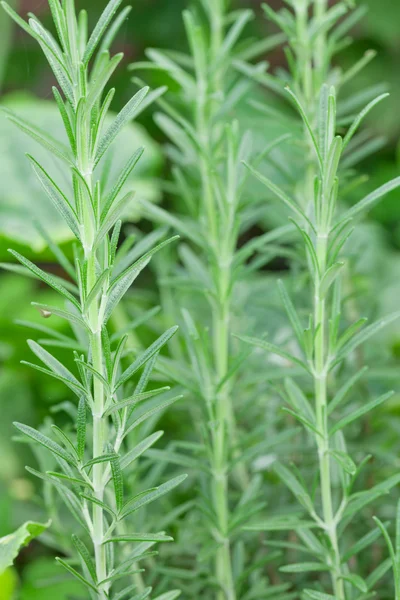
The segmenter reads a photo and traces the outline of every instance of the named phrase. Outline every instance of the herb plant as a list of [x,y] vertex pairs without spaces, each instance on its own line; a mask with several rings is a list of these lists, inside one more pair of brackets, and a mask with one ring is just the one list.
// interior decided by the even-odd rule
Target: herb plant
[[[346,11],[345,3],[341,3],[328,10],[327,2],[310,2],[306,1],[292,2],[293,12],[274,13],[268,6],[264,7],[267,15],[281,26],[290,41],[288,53],[292,82],[286,89],[303,122],[304,132],[304,152],[307,159],[304,178],[296,190],[296,199],[292,197],[257,170],[248,165],[249,170],[294,214],[292,221],[304,246],[310,284],[311,310],[306,328],[283,283],[279,283],[282,304],[285,308],[302,357],[293,356],[263,339],[241,337],[248,343],[281,356],[300,366],[312,381],[312,393],[304,390],[292,379],[286,379],[283,394],[290,407],[286,411],[303,425],[308,434],[314,438],[318,459],[318,495],[311,490],[314,483],[305,481],[296,471],[278,463],[276,471],[300,503],[312,523],[300,520],[291,524],[301,539],[304,552],[312,555],[313,561],[286,565],[282,570],[289,573],[329,572],[331,578],[330,591],[324,583],[324,592],[305,589],[305,598],[329,598],[343,600],[368,593],[378,579],[373,573],[366,581],[351,569],[347,561],[374,541],[376,532],[367,535],[349,550],[342,541],[347,529],[360,508],[369,504],[384,490],[388,491],[400,481],[396,475],[369,491],[359,492],[354,489],[358,477],[368,458],[357,465],[348,453],[343,430],[391,397],[393,391],[343,411],[342,405],[367,369],[365,365],[352,376],[344,369],[350,355],[372,335],[399,318],[400,314],[395,313],[368,326],[365,318],[343,327],[344,302],[341,281],[345,269],[346,245],[352,233],[354,221],[400,184],[400,177],[388,182],[345,211],[341,210],[339,179],[348,179],[350,174],[345,170],[339,173],[342,158],[350,149],[360,123],[376,105],[387,97],[386,93],[375,98],[351,121],[345,134],[338,135],[337,108],[336,91],[371,58],[370,52],[348,73],[341,74],[330,69],[331,59],[340,45],[349,23],[353,23],[357,15],[331,29]],[[336,381],[345,371],[343,384],[337,388]],[[308,529],[311,525],[318,530],[318,536]]]
[[[52,316],[68,320],[76,337],[59,336],[50,329],[41,327],[52,338],[43,344],[29,340],[29,348],[45,366],[25,363],[63,382],[77,398],[76,435],[72,437],[54,424],[52,430],[58,441],[20,422],[15,424],[19,431],[38,444],[45,447],[57,460],[58,469],[43,474],[29,468],[29,472],[54,485],[81,527],[79,535],[73,535],[73,544],[82,568],[79,572],[69,559],[57,558],[61,566],[87,586],[91,598],[124,598],[136,589],[138,565],[154,543],[171,541],[171,537],[162,532],[131,532],[128,523],[132,515],[182,482],[185,476],[179,476],[155,488],[142,490],[127,499],[124,489],[124,475],[138,458],[159,439],[161,432],[154,433],[132,445],[127,445],[132,433],[146,420],[171,404],[177,398],[165,393],[169,388],[146,389],[159,352],[176,331],[176,327],[171,328],[126,366],[127,333],[110,332],[110,320],[116,307],[155,253],[175,238],[163,242],[130,264],[119,256],[118,245],[123,212],[132,200],[133,192],[124,192],[123,188],[143,152],[142,148],[136,150],[115,181],[107,185],[107,154],[123,127],[159,95],[160,90],[150,93],[146,87],[134,95],[116,117],[110,118],[108,113],[115,90],[111,89],[103,98],[105,88],[122,58],[122,53],[110,57],[109,48],[126,14],[126,9],[115,16],[123,0],[110,0],[89,37],[85,10],[76,14],[73,0],[48,0],[59,41],[32,14],[27,24],[3,1],[2,6],[16,22],[39,43],[58,83],[53,91],[70,147],[7,110],[8,118],[50,152],[65,180],[70,183],[65,193],[54,179],[32,156],[28,157],[43,189],[76,238],[74,266],[70,263],[59,247],[47,240],[69,279],[61,279],[46,272],[17,252],[10,250],[26,272],[41,280],[59,293],[66,303],[64,308],[35,304],[45,318]],[[45,347],[73,348],[77,372],[76,376]],[[140,598],[148,597],[152,590],[141,585]],[[150,399],[155,399],[146,410],[141,410],[141,405]],[[120,551],[120,546],[135,544],[129,552]],[[174,598],[180,594],[175,591],[161,597]]]
[[[179,87],[178,93],[168,93],[157,101],[162,111],[155,114],[155,121],[173,146],[169,150],[173,173],[172,192],[181,202],[181,211],[174,214],[147,202],[142,202],[146,215],[156,223],[171,226],[187,241],[178,249],[183,268],[166,276],[164,262],[160,285],[169,301],[163,311],[181,322],[185,338],[185,347],[177,350],[175,361],[167,359],[165,369],[190,395],[196,404],[201,398],[203,407],[198,429],[200,441],[194,448],[201,489],[199,503],[202,513],[200,558],[214,561],[214,577],[207,577],[217,589],[218,600],[241,598],[252,571],[270,559],[262,555],[254,564],[233,565],[234,555],[242,552],[241,527],[248,517],[260,508],[257,489],[259,481],[248,476],[245,458],[244,433],[238,425],[234,399],[238,370],[244,359],[233,350],[234,288],[246,270],[246,260],[262,247],[285,233],[274,231],[248,243],[239,250],[239,238],[251,225],[258,203],[247,207],[243,194],[248,176],[241,162],[251,154],[251,138],[230,115],[251,86],[234,68],[234,60],[252,59],[274,48],[284,37],[279,34],[263,41],[241,40],[244,29],[254,16],[250,10],[231,12],[225,0],[204,0],[201,5],[184,12],[183,17],[190,54],[180,55],[159,49],[148,49],[147,55],[151,62],[132,64],[132,71],[154,69],[164,71]],[[202,317],[195,315],[191,298],[181,299],[186,289],[190,289],[202,311]],[[259,160],[286,139],[286,134],[267,146],[255,160]]]
[[[89,36],[86,11],[76,12],[73,0],[48,0],[57,39],[32,14],[27,24],[3,1],[3,9],[40,45],[58,84],[53,90],[68,144],[5,108],[4,115],[49,152],[53,162],[48,169],[28,155],[39,183],[74,235],[73,260],[37,225],[65,276],[51,275],[16,251],[10,251],[18,262],[2,266],[44,282],[59,294],[62,305],[34,304],[44,319],[60,318],[70,324],[72,336],[38,323],[22,322],[47,337],[27,343],[42,365],[27,364],[65,384],[76,400],[63,404],[73,423],[36,429],[16,422],[16,427],[33,446],[40,470],[27,469],[44,482],[45,506],[54,525],[29,522],[6,539],[5,565],[9,565],[19,548],[41,532],[64,554],[57,562],[84,586],[91,598],[103,600],[173,600],[178,597],[224,600],[366,600],[375,596],[400,600],[400,509],[398,505],[394,538],[389,528],[394,507],[381,512],[378,500],[400,484],[400,474],[386,474],[397,461],[396,450],[378,483],[364,448],[371,444],[352,433],[392,397],[384,377],[371,386],[363,344],[400,318],[400,311],[367,325],[353,292],[354,243],[361,218],[400,183],[399,176],[362,197],[363,180],[354,167],[377,148],[377,141],[359,128],[389,95],[374,86],[354,95],[347,91],[352,80],[375,55],[370,50],[346,72],[334,65],[336,55],[349,44],[348,33],[365,12],[348,1],[329,5],[328,0],[287,0],[279,12],[262,7],[279,32],[260,40],[248,36],[254,17],[252,10],[233,9],[229,0],[197,0],[182,14],[188,51],[149,48],[146,60],[130,66],[139,90],[116,116],[109,113],[115,90],[105,91],[123,55],[110,56],[110,47],[129,11],[120,0],[109,1]],[[156,226],[153,232],[123,237],[122,223],[133,200],[131,181],[144,149],[137,149],[113,182],[110,166],[122,128],[154,102],[154,121],[166,141],[165,205],[139,198],[140,213]],[[145,289],[139,319],[133,322],[127,309],[129,289],[152,260],[158,284]],[[155,316],[157,295],[161,305],[158,321],[166,331],[147,347],[135,326]],[[163,450],[154,447],[164,432],[153,430],[160,416],[183,395],[186,401],[171,408],[172,434]],[[289,69],[270,73],[264,56],[283,45]],[[77,523],[70,545],[63,511],[54,506],[52,493],[58,493]],[[142,72],[164,85],[151,91],[137,75]],[[177,543],[163,545],[157,558],[154,545],[173,540],[164,529],[173,530]],[[174,470],[190,470],[191,486],[177,487],[187,478]],[[73,350],[74,367],[64,358]],[[381,462],[389,455],[380,447]]]

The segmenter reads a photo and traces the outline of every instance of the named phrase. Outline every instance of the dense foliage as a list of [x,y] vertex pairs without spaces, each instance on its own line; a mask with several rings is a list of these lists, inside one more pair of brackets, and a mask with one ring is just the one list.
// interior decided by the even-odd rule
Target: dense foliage
[[[1,280],[16,305],[2,314],[5,324],[2,396],[7,424],[14,420],[16,451],[9,443],[10,429],[4,437],[5,461],[4,528],[0,556],[4,598],[67,598],[172,600],[176,598],[356,600],[400,598],[400,527],[396,334],[399,324],[395,209],[385,216],[400,185],[399,171],[381,134],[399,124],[381,109],[393,106],[386,82],[366,80],[376,53],[348,37],[369,20],[364,5],[323,0],[287,0],[277,9],[272,1],[253,10],[223,0],[200,0],[151,13],[116,0],[85,10],[72,0],[50,0],[42,21],[31,13],[26,20],[4,1],[4,55],[11,52],[11,22],[20,26],[25,44],[36,43],[47,61],[55,85],[45,81],[47,101],[7,94],[2,104],[1,126],[10,189],[1,190],[5,234],[12,245]],[[177,35],[171,42],[162,35],[124,70],[122,52],[114,54],[135,11],[147,24],[169,14]],[[6,517],[14,497],[19,499],[13,522]],[[19,453],[28,461],[27,474],[20,473]],[[31,337],[26,351],[21,342],[28,327]]]

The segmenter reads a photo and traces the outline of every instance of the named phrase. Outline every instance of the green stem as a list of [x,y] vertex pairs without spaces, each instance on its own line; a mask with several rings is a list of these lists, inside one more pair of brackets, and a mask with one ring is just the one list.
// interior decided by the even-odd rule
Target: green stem
[[[106,423],[103,416],[104,408],[104,392],[103,385],[100,380],[94,377],[93,388],[94,400],[93,423],[93,457],[103,455],[106,435]],[[97,579],[99,581],[104,580],[107,576],[106,550],[103,544],[104,538],[104,518],[102,506],[93,504],[93,541]],[[92,330],[91,341],[92,367],[99,373],[103,374],[103,358],[101,332],[98,321],[99,307],[98,302],[93,302],[89,316],[89,322]],[[93,487],[96,498],[103,502],[104,497],[103,462],[93,465]],[[91,290],[96,281],[96,255],[93,251],[88,259],[87,289]],[[106,600],[105,588],[99,591],[99,600]]]
[[[317,427],[323,437],[317,436],[318,453],[319,457],[320,483],[323,517],[332,548],[332,557],[330,563],[333,589],[337,600],[346,600],[344,585],[341,560],[338,541],[337,526],[333,507],[330,456],[329,431],[327,407],[327,366],[325,345],[326,319],[326,312],[325,299],[320,297],[319,283],[318,281],[315,289],[314,316],[316,334],[315,339],[315,360],[314,383],[316,408]],[[323,231],[318,233],[316,247],[318,262],[321,274],[325,272],[327,259],[327,234]]]
[[[196,111],[196,126],[199,140],[205,150],[200,160],[200,169],[203,197],[210,243],[210,251],[218,259],[214,276],[217,292],[217,304],[213,311],[213,359],[216,386],[227,375],[229,362],[231,257],[225,254],[224,241],[220,239],[219,214],[217,213],[212,170],[213,154],[212,146],[211,119],[221,91],[223,87],[223,74],[217,69],[209,78],[204,74],[198,73],[198,95]],[[227,462],[229,457],[228,446],[233,418],[228,385],[224,385],[215,396],[215,416],[217,423],[216,428],[212,436],[212,454],[213,458],[212,473],[212,494],[217,522],[219,546],[216,553],[215,574],[220,589],[217,593],[218,600],[236,600],[235,588],[232,569],[229,533],[228,466]],[[212,5],[211,22],[210,61],[214,64],[223,40],[224,25],[223,21],[224,13],[222,0],[218,0]]]

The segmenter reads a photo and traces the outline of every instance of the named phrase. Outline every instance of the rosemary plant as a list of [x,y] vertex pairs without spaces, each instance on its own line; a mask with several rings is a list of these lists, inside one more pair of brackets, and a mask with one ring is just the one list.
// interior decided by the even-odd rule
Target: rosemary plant
[[[117,600],[133,593],[139,580],[132,584],[131,574],[137,572],[137,565],[154,543],[172,540],[164,533],[130,532],[128,524],[132,515],[182,482],[185,476],[179,476],[155,488],[143,490],[127,500],[124,491],[124,474],[139,457],[160,438],[161,432],[154,433],[132,446],[127,445],[131,435],[145,421],[177,399],[164,388],[146,390],[158,353],[176,331],[176,327],[171,328],[127,366],[125,346],[128,336],[115,332],[110,336],[110,320],[116,307],[154,254],[174,238],[161,243],[131,264],[119,259],[118,244],[123,212],[132,200],[134,193],[122,191],[143,152],[142,148],[135,151],[112,185],[107,186],[107,165],[104,160],[121,129],[160,94],[160,89],[150,94],[147,88],[140,89],[115,118],[108,115],[115,89],[111,89],[103,98],[106,86],[122,58],[122,54],[110,56],[110,46],[128,10],[116,14],[123,0],[110,0],[89,37],[85,10],[77,15],[73,0],[48,0],[58,40],[32,14],[27,24],[3,1],[3,9],[40,45],[58,83],[53,92],[69,142],[68,146],[7,110],[8,118],[50,152],[69,187],[64,193],[50,173],[32,157],[28,157],[43,189],[76,238],[74,266],[49,238],[49,244],[69,279],[62,279],[47,273],[17,252],[10,251],[28,273],[41,280],[59,293],[66,303],[65,308],[35,304],[45,318],[52,316],[68,320],[76,338],[53,336],[50,328],[45,329],[53,337],[46,345],[74,349],[77,376],[42,345],[29,340],[29,348],[45,366],[30,365],[65,383],[71,393],[77,395],[76,428],[75,440],[54,424],[53,431],[58,441],[26,425],[16,423],[16,427],[32,441],[44,446],[57,460],[58,470],[42,473],[28,469],[32,473],[54,485],[80,525],[85,539],[74,535],[73,542],[83,570],[77,571],[68,559],[56,559],[66,570],[86,585],[92,598]],[[137,598],[148,598],[153,590],[141,584]],[[120,551],[120,545],[136,544],[130,552]],[[177,597],[180,592],[174,591],[161,596],[170,599]],[[142,404],[151,398],[151,405],[143,410]]]
[[[361,551],[376,539],[376,531],[367,535],[350,549],[344,546],[345,532],[357,512],[378,497],[383,490],[388,491],[399,481],[398,475],[365,492],[355,492],[353,488],[365,461],[357,466],[347,452],[343,429],[387,400],[393,392],[359,405],[350,405],[349,411],[341,412],[341,406],[352,388],[365,372],[366,367],[346,379],[335,393],[335,379],[344,369],[347,359],[359,345],[400,316],[398,312],[368,326],[362,318],[345,329],[342,325],[344,301],[340,283],[345,266],[346,244],[352,233],[352,222],[400,184],[400,178],[394,179],[373,192],[345,211],[338,204],[340,163],[354,141],[359,125],[373,107],[388,95],[384,94],[370,101],[353,121],[337,122],[336,91],[370,59],[370,53],[348,73],[343,74],[330,68],[331,58],[340,46],[343,36],[358,15],[332,28],[347,9],[343,2],[328,10],[328,3],[323,1],[292,1],[293,13],[286,10],[276,14],[265,5],[266,12],[284,31],[290,41],[288,52],[292,84],[286,89],[303,122],[304,130],[304,153],[307,158],[304,178],[297,187],[294,198],[248,164],[250,170],[294,215],[293,223],[304,245],[310,284],[311,312],[306,329],[282,282],[280,286],[281,299],[293,329],[301,356],[294,356],[266,340],[242,337],[244,341],[278,355],[301,367],[312,381],[313,404],[295,381],[286,380],[284,395],[291,408],[286,411],[300,422],[314,439],[317,452],[319,489],[317,497],[299,474],[279,463],[276,468],[278,474],[298,500],[311,521],[296,519],[288,521],[288,529],[294,529],[302,540],[304,552],[313,555],[314,561],[286,565],[282,570],[289,573],[329,572],[331,580],[328,594],[324,574],[316,590],[305,589],[305,598],[341,600],[365,597],[385,571],[371,574],[365,581],[358,573],[351,572],[348,559]],[[337,129],[350,124],[345,134],[337,136]],[[340,176],[347,180],[350,174],[343,169]],[[320,536],[314,535],[309,527],[318,528]],[[251,67],[241,65],[241,69],[250,74]],[[339,473],[340,489],[336,484],[335,472]],[[270,81],[260,76],[260,80],[270,86]]]
[[[246,583],[254,570],[261,569],[266,557],[258,556],[255,562],[238,560],[243,552],[240,530],[243,522],[260,507],[258,495],[260,481],[249,476],[244,460],[246,449],[251,459],[250,449],[244,446],[244,436],[238,427],[234,400],[238,371],[245,357],[233,354],[232,339],[234,312],[234,286],[245,270],[247,259],[270,241],[283,236],[283,232],[274,232],[245,244],[239,251],[239,238],[252,224],[258,208],[245,202],[243,191],[248,177],[240,161],[251,156],[251,139],[231,115],[251,86],[233,67],[234,60],[252,59],[268,51],[283,40],[281,33],[265,41],[241,40],[242,33],[253,16],[250,10],[230,11],[226,0],[202,0],[194,9],[185,11],[183,16],[190,50],[190,55],[150,48],[146,54],[152,63],[136,63],[131,70],[156,69],[164,71],[179,88],[178,93],[171,93],[157,100],[162,112],[155,115],[156,122],[174,146],[168,148],[173,167],[173,182],[169,186],[181,209],[173,214],[157,206],[142,202],[146,213],[154,222],[170,226],[187,240],[179,249],[182,268],[166,277],[164,264],[160,284],[170,308],[182,311],[172,317],[181,320],[186,342],[184,349],[177,349],[175,360],[165,359],[164,368],[195,400],[203,398],[203,410],[198,429],[202,442],[194,446],[200,478],[201,494],[199,499],[202,515],[199,533],[202,546],[200,556],[214,559],[214,577],[207,576],[206,585],[217,586],[216,596],[219,600],[241,598],[248,588]],[[196,294],[203,315],[195,314],[192,299],[185,295],[186,289]],[[263,150],[263,156],[285,140],[286,136],[274,141]]]

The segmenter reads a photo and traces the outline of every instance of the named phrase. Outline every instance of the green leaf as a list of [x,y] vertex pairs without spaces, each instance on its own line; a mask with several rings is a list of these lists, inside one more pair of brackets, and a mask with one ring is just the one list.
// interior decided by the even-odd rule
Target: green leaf
[[147,95],[149,88],[145,87],[138,91],[119,113],[110,126],[106,131],[100,140],[96,155],[94,166],[97,166],[103,156],[109,147],[113,142],[119,133],[126,124],[133,119],[141,103]]
[[83,465],[83,468],[87,468],[93,466],[93,465],[105,462],[110,462],[120,457],[119,456],[119,455],[115,453],[106,453],[104,454],[96,457],[90,460]]
[[376,399],[371,401],[366,404],[337,422],[331,429],[329,432],[329,436],[331,436],[338,431],[361,417],[369,412],[392,397],[395,392],[391,391],[386,393]]
[[75,387],[81,387],[81,385],[74,375],[59,361],[51,354],[43,348],[36,342],[32,340],[28,340],[28,344],[33,353],[52,371],[63,378],[69,382]]
[[77,453],[80,461],[82,462],[84,458],[85,449],[86,441],[86,424],[87,420],[86,415],[86,402],[84,397],[81,397],[79,402],[78,409],[76,425],[77,431]]
[[122,471],[120,464],[119,458],[115,458],[110,462],[111,466],[112,478],[113,479],[114,489],[116,504],[117,511],[120,512],[123,507],[124,491]]
[[380,528],[376,528],[366,534],[352,546],[342,557],[342,562],[346,564],[351,557],[356,555],[372,544],[380,537],[381,533]]
[[320,294],[321,298],[325,298],[325,297],[329,290],[331,286],[339,275],[345,263],[343,262],[338,262],[329,267],[328,269],[324,274],[321,280],[320,285]]
[[309,589],[305,589],[304,592],[307,598],[309,598],[312,600],[336,600],[335,597],[330,594],[322,593],[323,592],[314,591]]
[[346,380],[342,387],[338,390],[334,397],[328,406],[328,415],[330,415],[341,403],[346,397],[350,390],[355,384],[364,374],[368,370],[368,366],[364,366],[354,375],[350,378]]
[[70,166],[72,161],[68,148],[61,145],[58,141],[54,140],[39,128],[15,114],[7,108],[1,107],[0,110],[5,113],[9,121],[16,125],[18,127],[25,133],[40,144],[53,155],[63,160],[66,164]]
[[69,476],[63,473],[61,473],[53,471],[46,471],[46,475],[47,475],[51,478],[60,479],[64,481],[68,482],[76,486],[76,485],[80,486],[87,487],[92,491],[94,491],[92,485],[87,481],[82,479]]
[[375,522],[379,528],[386,542],[389,552],[393,567],[395,578],[397,574],[397,558],[393,544],[388,533],[387,529],[382,522],[378,518],[374,516],[373,518]]
[[318,143],[314,135],[313,129],[308,119],[305,111],[299,100],[294,92],[286,85],[286,90],[290,95],[294,101],[297,108],[307,129],[313,145],[318,162],[321,175],[324,171],[324,168],[322,159],[319,148]]
[[342,221],[346,221],[353,218],[357,215],[370,209],[380,200],[387,194],[400,186],[400,177],[397,177],[384,184],[380,187],[368,195],[363,199],[356,204],[345,213],[340,221],[336,226],[337,227]]
[[65,561],[62,559],[58,557],[56,557],[56,561],[65,569],[83,584],[96,593],[98,592],[97,588],[77,571]]
[[145,533],[131,533],[129,534],[123,535],[109,538],[104,541],[103,544],[125,542],[170,542],[174,539],[161,533],[157,534]]
[[160,350],[171,338],[175,334],[178,329],[178,326],[174,326],[169,329],[165,332],[148,348],[124,371],[119,380],[116,386],[116,390],[127,381],[135,373],[144,365],[156,354],[160,351]]
[[27,545],[35,538],[41,535],[45,530],[49,528],[51,523],[50,521],[46,524],[29,521],[25,523],[14,532],[4,537],[0,538],[0,574],[3,574],[6,569],[13,564],[15,558],[18,556],[20,549]]
[[103,288],[111,273],[111,269],[105,269],[98,277],[96,282],[93,287],[90,291],[84,303],[82,312],[87,315],[90,307],[94,301],[98,298],[99,294],[103,292]]
[[154,490],[151,490],[147,493],[141,494],[138,499],[133,499],[125,504],[122,509],[120,518],[124,518],[129,515],[166,494],[179,485],[187,478],[187,475],[182,475],[172,479],[161,485]]
[[347,474],[353,475],[356,473],[357,469],[356,465],[348,454],[344,452],[335,450],[330,450],[331,455],[336,461],[344,470]]
[[325,564],[314,562],[305,562],[303,563],[297,563],[289,565],[284,566],[279,569],[281,572],[292,573],[315,572],[325,571],[329,571],[330,567]]
[[78,240],[81,239],[79,222],[76,214],[65,195],[61,191],[45,170],[32,156],[28,155],[28,157],[32,164],[34,170],[43,188],[54,206],[65,221]]
[[364,593],[367,593],[369,588],[368,587],[365,581],[359,576],[355,574],[351,574],[342,576],[343,581],[347,581],[355,587],[355,588]]
[[345,358],[349,353],[353,352],[356,348],[389,324],[400,318],[400,310],[385,317],[365,328],[357,334],[352,337],[339,351],[332,365],[333,366]]
[[275,463],[274,468],[280,479],[284,482],[294,495],[304,507],[308,510],[313,508],[312,501],[308,493],[300,482],[296,477],[290,470],[280,463]]
[[54,315],[66,320],[76,325],[84,330],[87,330],[87,326],[81,317],[69,311],[64,310],[57,307],[47,305],[47,304],[32,302],[31,304],[39,309],[39,311],[47,317]]
[[104,313],[104,323],[107,323],[114,309],[128,290],[132,284],[142,271],[148,264],[153,256],[164,247],[179,238],[179,236],[175,236],[165,241],[153,248],[115,279],[111,284],[107,292],[107,301]]
[[391,94],[387,93],[384,93],[379,96],[370,102],[359,114],[352,124],[344,138],[343,143],[343,150],[344,150],[356,132],[361,123],[373,108],[384,99],[385,99]]
[[100,17],[88,41],[83,58],[83,62],[85,66],[88,64],[91,58],[108,27],[121,4],[123,0],[110,0]]
[[137,149],[124,167],[119,176],[111,191],[107,197],[105,203],[101,216],[101,222],[103,222],[110,208],[113,204],[139,160],[143,154],[144,148],[142,147]]
[[270,353],[278,355],[292,363],[294,363],[300,366],[308,372],[310,372],[309,368],[306,363],[286,352],[279,347],[265,340],[257,338],[245,336],[236,335],[234,336],[244,342],[251,345],[262,349]]
[[282,280],[278,280],[278,285],[281,299],[293,328],[294,331],[299,342],[302,343],[303,335],[303,328],[300,321],[295,308],[286,290]]
[[85,110],[89,113],[97,102],[101,100],[104,89],[112,75],[123,58],[123,53],[116,54],[108,61],[108,52],[103,56],[107,57],[107,61],[100,73],[96,73],[96,77],[91,84],[89,89],[89,93],[86,99]]
[[252,525],[245,525],[244,529],[250,531],[294,531],[313,528],[317,526],[316,522],[309,520],[308,521],[300,519],[294,516],[276,516]]
[[244,160],[243,163],[248,170],[262,183],[271,191],[287,206],[298,216],[303,220],[305,220],[314,231],[314,227],[309,219],[299,206],[282,190],[277,186],[273,182],[258,171],[252,167],[247,163]]
[[89,573],[94,583],[97,581],[96,570],[94,563],[89,551],[84,543],[73,533],[72,540],[74,545],[81,558]]
[[107,512],[112,516],[113,520],[116,520],[117,516],[110,506],[109,506],[94,496],[86,495],[88,494],[81,493],[80,496],[84,499],[93,504],[100,507]]
[[120,465],[122,470],[128,467],[132,462],[138,458],[159,440],[162,436],[164,432],[162,430],[157,432],[153,433],[123,455],[120,460]]
[[29,426],[17,422],[13,422],[14,426],[25,435],[49,450],[52,453],[66,461],[68,463],[74,466],[75,462],[74,458],[67,452],[58,444],[40,432],[36,430]]
[[167,592],[153,599],[155,600],[175,600],[181,595],[181,591],[179,590],[172,590],[169,592]]
[[155,389],[148,392],[144,392],[137,394],[135,394],[112,405],[105,411],[103,416],[108,416],[113,413],[125,408],[129,407],[133,407],[145,400],[153,397],[159,394],[170,390],[171,388],[168,386],[163,386],[165,387]]
[[146,420],[154,415],[158,412],[170,406],[178,400],[182,398],[182,394],[177,396],[162,403],[143,413],[135,420],[132,423],[124,433],[124,438],[132,431]]
[[23,265],[37,277],[43,281],[52,288],[63,296],[79,309],[80,309],[80,305],[76,298],[62,285],[55,278],[38,267],[33,263],[29,260],[17,252],[10,249],[9,252]]

